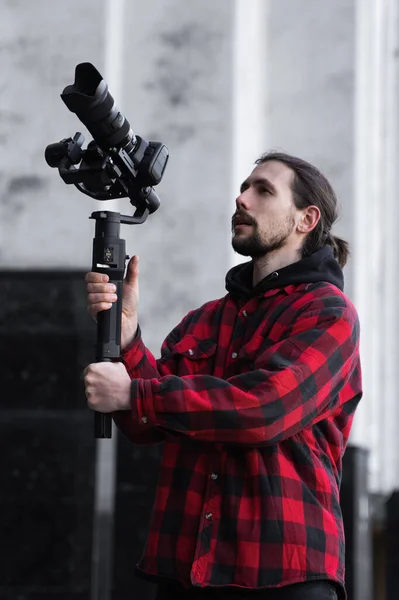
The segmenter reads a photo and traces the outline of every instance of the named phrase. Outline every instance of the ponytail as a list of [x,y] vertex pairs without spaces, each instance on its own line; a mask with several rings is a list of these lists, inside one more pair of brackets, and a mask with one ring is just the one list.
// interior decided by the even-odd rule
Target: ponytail
[[348,259],[350,253],[349,250],[349,246],[348,242],[339,237],[334,236],[329,232],[326,236],[325,240],[325,244],[330,245],[333,250],[334,256],[337,260],[342,269],[344,267]]

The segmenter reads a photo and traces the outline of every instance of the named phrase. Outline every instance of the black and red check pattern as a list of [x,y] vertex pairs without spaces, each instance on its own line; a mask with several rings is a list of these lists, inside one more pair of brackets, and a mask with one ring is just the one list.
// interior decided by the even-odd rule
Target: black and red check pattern
[[229,295],[189,313],[163,344],[161,357],[157,362],[145,347],[139,335],[124,355],[124,361],[132,380],[132,410],[114,414],[115,423],[136,444],[164,443],[163,458],[150,531],[139,569],[147,574],[177,578],[187,586],[238,586],[252,589],[326,578],[344,584],[344,535],[339,500],[342,456],[346,445],[355,409],[361,397],[361,378],[359,358],[359,324],[355,308],[339,289],[327,283],[311,283],[270,290],[263,295],[240,301]]

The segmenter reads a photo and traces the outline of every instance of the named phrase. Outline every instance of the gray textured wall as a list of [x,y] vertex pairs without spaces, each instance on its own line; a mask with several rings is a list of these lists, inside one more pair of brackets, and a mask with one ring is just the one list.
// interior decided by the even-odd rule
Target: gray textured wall
[[[272,0],[269,10],[267,57],[269,73],[268,82],[269,145],[302,157],[319,167],[330,180],[340,200],[341,216],[334,231],[351,242],[354,238],[354,132],[355,124],[354,105],[355,81],[355,2],[344,0],[308,0],[304,3],[291,0]],[[346,269],[346,290],[351,296],[353,288],[352,273],[353,266],[351,260]]]
[[158,187],[162,202],[161,207],[144,225],[132,228],[127,233],[128,245],[132,253],[139,253],[141,262],[141,319],[147,343],[155,348],[159,341],[189,310],[213,298],[224,294],[224,277],[230,263],[230,217],[234,210],[234,198],[230,198],[231,130],[231,92],[232,4],[229,0],[185,2],[178,0],[158,0],[147,4],[138,1],[128,2],[126,18],[131,34],[125,34],[124,81],[124,101],[133,128],[149,139],[162,140],[170,149],[170,160],[164,179]]
[[82,126],[65,107],[59,96],[65,86],[73,82],[75,65],[84,60],[91,60],[101,69],[104,63],[104,4],[95,0],[56,2],[50,0],[14,1],[0,0],[0,140],[2,155],[0,171],[0,261],[2,268],[84,268],[90,264],[92,224],[87,218],[92,210],[92,202],[73,188],[66,187],[55,170],[51,170],[44,161],[44,150],[47,144],[72,136]]

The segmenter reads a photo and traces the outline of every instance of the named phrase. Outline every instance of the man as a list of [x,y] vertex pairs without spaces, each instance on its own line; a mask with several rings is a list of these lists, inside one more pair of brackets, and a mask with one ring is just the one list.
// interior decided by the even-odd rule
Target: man
[[[84,371],[89,408],[113,414],[116,425],[136,445],[164,442],[163,457],[151,526],[139,572],[160,581],[158,599],[179,598],[252,598],[302,600],[344,598],[344,535],[339,500],[342,461],[355,409],[361,397],[358,314],[343,293],[342,269],[348,256],[347,244],[329,232],[337,216],[337,199],[327,179],[309,163],[279,152],[263,155],[241,188],[232,222],[234,250],[253,259],[230,270],[226,279],[227,295],[189,313],[165,340],[158,362],[144,346],[138,324],[138,260],[131,259],[124,284],[122,335],[123,363],[92,364]],[[116,299],[104,275],[88,273],[89,310],[92,315],[109,308]]]

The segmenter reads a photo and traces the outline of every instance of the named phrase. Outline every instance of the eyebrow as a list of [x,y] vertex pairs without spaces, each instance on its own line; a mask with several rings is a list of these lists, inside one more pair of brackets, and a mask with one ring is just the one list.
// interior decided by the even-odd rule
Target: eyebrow
[[241,185],[240,188],[240,192],[241,192],[245,189],[243,188],[249,187],[251,184],[256,185],[264,185],[269,189],[271,193],[276,193],[277,191],[276,187],[271,183],[269,179],[260,177],[258,177],[251,180],[251,178],[246,179]]

